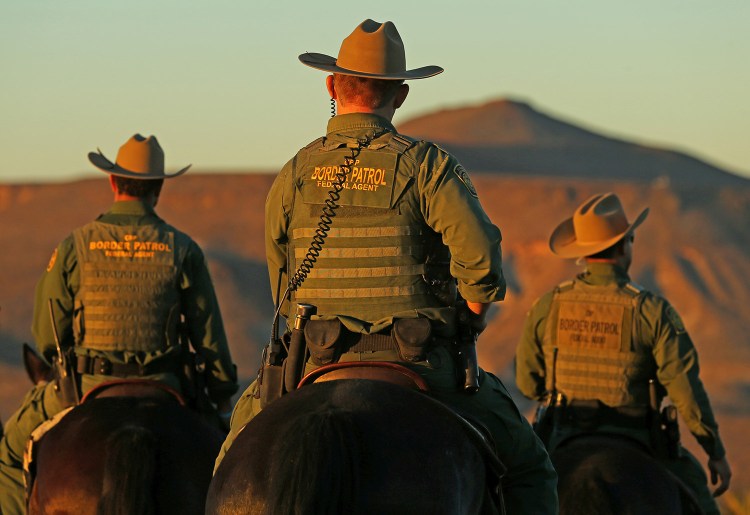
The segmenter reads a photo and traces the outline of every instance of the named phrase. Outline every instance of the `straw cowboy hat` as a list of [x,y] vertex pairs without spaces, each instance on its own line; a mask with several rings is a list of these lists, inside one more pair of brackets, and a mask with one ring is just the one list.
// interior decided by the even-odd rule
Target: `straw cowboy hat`
[[444,72],[443,68],[436,66],[427,66],[407,71],[403,42],[393,22],[379,23],[367,18],[343,41],[337,58],[319,53],[304,53],[299,56],[299,60],[307,66],[328,72],[361,77],[392,80],[422,79]]
[[612,246],[629,234],[644,221],[650,211],[647,207],[638,216],[632,224],[628,222],[619,198],[613,193],[596,194],[584,202],[576,211],[572,217],[565,220],[554,230],[550,238],[549,245],[552,252],[564,258],[572,258],[588,256],[595,254]]
[[114,164],[102,154],[101,150],[97,149],[98,153],[90,152],[88,158],[92,164],[103,171],[110,174],[133,179],[150,180],[164,179],[178,176],[186,172],[192,166],[189,165],[175,173],[167,174],[164,169],[164,153],[155,136],[150,136],[146,138],[139,134],[134,134],[119,150]]

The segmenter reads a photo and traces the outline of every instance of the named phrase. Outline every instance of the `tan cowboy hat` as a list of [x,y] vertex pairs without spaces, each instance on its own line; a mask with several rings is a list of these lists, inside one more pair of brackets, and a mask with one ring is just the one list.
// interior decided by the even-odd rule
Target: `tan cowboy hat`
[[422,79],[444,72],[443,68],[436,66],[428,66],[411,70],[406,70],[406,61],[403,43],[395,25],[391,22],[379,23],[367,18],[343,41],[337,58],[319,53],[304,53],[299,56],[299,60],[305,65],[328,72],[361,77],[392,80]]
[[550,238],[549,245],[552,252],[564,258],[572,258],[588,256],[602,251],[615,244],[631,232],[644,221],[648,214],[649,208],[644,209],[631,225],[628,221],[619,198],[613,193],[596,194],[584,202],[576,211],[572,217],[565,220],[554,230]]
[[164,179],[178,176],[186,172],[193,165],[189,165],[175,173],[166,174],[164,168],[164,153],[155,136],[150,136],[146,138],[139,134],[134,134],[119,150],[114,164],[102,154],[101,150],[97,149],[97,153],[91,151],[88,155],[90,162],[103,171],[110,174],[133,179],[150,180]]

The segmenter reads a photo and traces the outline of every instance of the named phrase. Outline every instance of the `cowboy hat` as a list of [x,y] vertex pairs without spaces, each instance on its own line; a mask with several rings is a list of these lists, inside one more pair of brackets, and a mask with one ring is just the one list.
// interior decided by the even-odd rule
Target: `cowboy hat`
[[392,80],[401,80],[427,78],[443,72],[443,68],[436,66],[427,66],[407,71],[403,42],[393,22],[379,23],[367,18],[342,43],[337,58],[319,53],[304,53],[299,56],[299,60],[304,64],[313,68],[333,73],[369,78]]
[[598,253],[612,246],[629,234],[644,221],[648,214],[649,208],[644,209],[638,216],[632,224],[628,222],[619,198],[613,193],[596,194],[584,202],[576,211],[572,217],[565,220],[554,230],[550,238],[549,245],[552,252],[564,258],[572,258],[588,256]]
[[103,171],[110,174],[128,178],[146,180],[155,180],[175,177],[186,172],[193,165],[189,165],[175,173],[166,174],[164,170],[164,153],[155,136],[150,136],[146,138],[139,134],[134,134],[119,150],[114,164],[102,154],[101,150],[97,149],[98,153],[90,152],[88,158],[92,164]]

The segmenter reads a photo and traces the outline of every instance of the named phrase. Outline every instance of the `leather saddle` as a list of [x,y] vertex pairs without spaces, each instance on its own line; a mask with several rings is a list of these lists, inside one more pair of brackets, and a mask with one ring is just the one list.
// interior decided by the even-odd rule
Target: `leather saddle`
[[360,379],[379,380],[407,388],[428,392],[429,387],[424,379],[417,373],[401,365],[391,362],[369,361],[357,361],[353,362],[342,362],[325,365],[318,368],[303,377],[298,386],[300,388],[305,385],[327,381],[346,379]]
[[156,381],[144,379],[120,379],[102,383],[96,386],[86,393],[81,400],[80,405],[95,398],[114,397],[134,397],[153,398],[176,401],[183,407],[187,405],[185,399],[178,391],[171,387],[162,383]]

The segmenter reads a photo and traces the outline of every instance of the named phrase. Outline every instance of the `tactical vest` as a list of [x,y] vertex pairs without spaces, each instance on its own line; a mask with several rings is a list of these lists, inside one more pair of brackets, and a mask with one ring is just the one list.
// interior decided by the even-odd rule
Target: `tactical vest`
[[75,301],[75,320],[73,325],[76,345],[102,351],[134,351],[151,352],[165,349],[169,345],[175,344],[180,311],[178,283],[180,270],[187,248],[182,235],[160,225],[122,226],[93,222],[74,231],[75,248],[80,270],[80,289]]
[[[429,260],[447,275],[450,258],[438,235],[425,223],[421,213],[416,182],[419,165],[404,157],[404,152],[416,145],[423,145],[417,152],[426,150],[428,144],[415,142],[399,135],[389,133],[376,139],[359,154],[336,201],[338,205],[321,249],[313,252],[314,266],[301,286],[292,296],[292,301],[314,304],[320,314],[334,315],[342,314],[373,322],[402,311],[444,305],[432,293],[423,277]],[[345,143],[326,144],[323,138],[303,149],[294,165],[296,186],[289,232],[288,257],[288,270],[296,271],[308,253],[313,237],[320,232],[321,213],[340,167],[352,153]]]
[[[551,391],[554,387],[565,395],[568,400],[598,400],[611,407],[648,405],[648,380],[655,377],[656,367],[650,348],[639,341],[636,326],[638,320],[636,315],[642,298],[641,288],[629,283],[622,287],[613,284],[605,286],[592,286],[579,281],[569,281],[558,286],[554,293],[545,329],[544,340],[545,367],[548,372],[546,388]],[[558,349],[556,363],[552,364],[554,347]],[[553,385],[553,367],[555,371]]]

